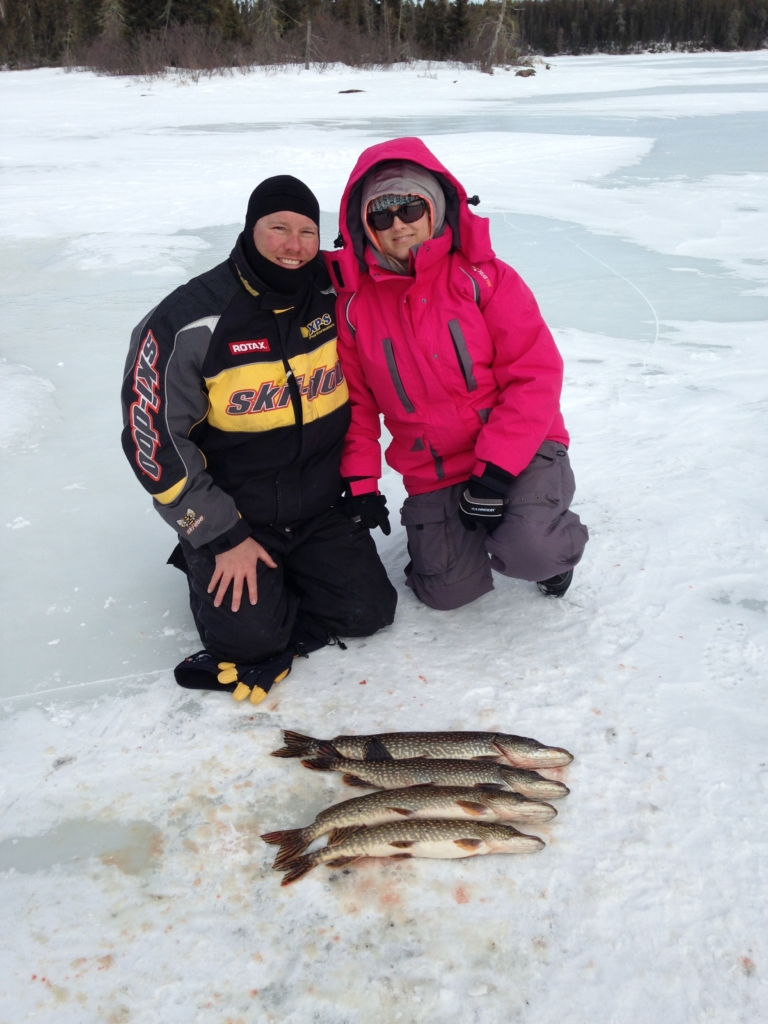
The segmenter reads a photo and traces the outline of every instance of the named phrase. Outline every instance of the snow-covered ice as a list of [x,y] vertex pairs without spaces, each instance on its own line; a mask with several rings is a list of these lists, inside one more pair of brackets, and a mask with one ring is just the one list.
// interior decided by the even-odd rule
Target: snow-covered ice
[[[319,71],[143,82],[49,70],[0,74],[1,212],[0,454],[3,556],[0,886],[6,937],[0,957],[0,1022],[375,1024],[533,1024],[753,1024],[768,1017],[766,907],[768,556],[766,413],[768,297],[768,51],[758,53],[559,58],[527,79],[432,66],[387,72]],[[418,604],[401,582],[406,555],[402,529],[377,542],[401,597],[395,625],[378,636],[313,654],[256,710],[218,694],[181,692],[170,674],[175,661],[199,647],[179,573],[163,564],[175,540],[152,509],[119,450],[119,384],[130,328],[168,290],[227,255],[254,183],[279,170],[303,177],[321,198],[323,242],[330,246],[342,186],[361,148],[398,134],[420,134],[483,201],[497,250],[531,283],[566,359],[565,411],[578,487],[576,508],[592,532],[585,559],[565,600],[543,600],[533,586],[499,578],[496,591],[457,613],[437,613]],[[282,890],[259,832],[304,824],[325,804],[351,794],[339,781],[266,756],[280,743],[280,727],[320,735],[418,728],[494,728],[531,735],[576,753],[557,820],[536,830],[549,844],[540,855],[447,862],[364,863],[347,871],[320,869]],[[382,486],[396,509],[404,492],[390,473]]]

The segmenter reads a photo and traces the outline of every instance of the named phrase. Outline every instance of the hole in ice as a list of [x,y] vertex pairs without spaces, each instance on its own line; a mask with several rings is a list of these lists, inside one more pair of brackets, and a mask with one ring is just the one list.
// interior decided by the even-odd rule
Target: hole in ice
[[83,819],[73,819],[64,822],[55,829],[38,836],[11,838],[0,843],[0,871],[14,869],[18,872],[29,873],[47,869],[56,865],[77,864],[97,856],[104,864],[112,864],[125,874],[138,874],[155,868],[162,852],[160,831],[146,821],[99,821]]

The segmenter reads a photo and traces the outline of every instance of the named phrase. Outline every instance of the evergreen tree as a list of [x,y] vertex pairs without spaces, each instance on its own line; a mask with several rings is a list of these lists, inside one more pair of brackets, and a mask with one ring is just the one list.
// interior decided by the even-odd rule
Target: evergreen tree
[[[125,55],[121,67],[98,67],[125,74],[132,66],[125,56],[142,51],[155,69],[171,62],[171,51],[179,60],[200,61],[202,67],[213,68],[229,60],[275,62],[305,60],[307,21],[312,20],[313,59],[342,59],[357,63],[420,57],[436,61],[450,57],[487,61],[507,62],[517,53],[624,52],[645,49],[755,49],[768,47],[768,0],[483,0],[482,4],[459,0],[153,0],[0,0],[0,62],[16,68],[88,60],[88,47],[98,43],[104,61],[109,53]],[[237,38],[239,50],[225,44]],[[139,70],[146,74],[150,67],[144,63]]]
[[99,16],[99,23],[101,27],[103,35],[108,39],[116,39],[123,35],[126,24],[126,20],[124,8],[122,0],[103,0]]
[[468,38],[470,23],[468,8],[468,0],[453,0],[449,12],[447,30],[447,49],[449,53],[456,54]]

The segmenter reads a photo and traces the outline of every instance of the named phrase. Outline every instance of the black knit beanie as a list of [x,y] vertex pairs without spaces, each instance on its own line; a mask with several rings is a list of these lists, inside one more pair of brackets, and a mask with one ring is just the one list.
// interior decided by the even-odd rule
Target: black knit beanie
[[269,260],[257,251],[253,238],[253,229],[258,220],[270,214],[285,211],[297,213],[309,217],[318,227],[320,217],[318,200],[308,186],[298,179],[290,175],[279,175],[264,180],[253,191],[249,200],[243,234],[243,248],[248,262],[256,275],[269,287],[282,294],[294,295],[317,271],[318,263],[314,260],[295,270],[289,270]]

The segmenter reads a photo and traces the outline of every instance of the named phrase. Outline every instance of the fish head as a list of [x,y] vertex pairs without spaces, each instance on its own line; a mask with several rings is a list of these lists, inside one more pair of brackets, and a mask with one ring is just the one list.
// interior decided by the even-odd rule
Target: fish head
[[537,836],[525,834],[509,827],[505,836],[497,835],[486,840],[490,853],[530,853],[539,851],[545,847],[545,842]]
[[573,755],[564,748],[546,746],[532,739],[499,733],[494,736],[494,744],[501,752],[507,761],[517,767],[532,770],[540,768],[559,767],[569,764],[574,760]]
[[567,796],[571,790],[563,783],[540,776],[516,780],[512,783],[517,791],[532,800],[537,801],[557,799]]
[[558,812],[551,804],[530,799],[515,793],[499,793],[493,795],[489,793],[483,797],[483,802],[498,815],[500,820],[505,820],[535,822],[546,822],[556,817]]

